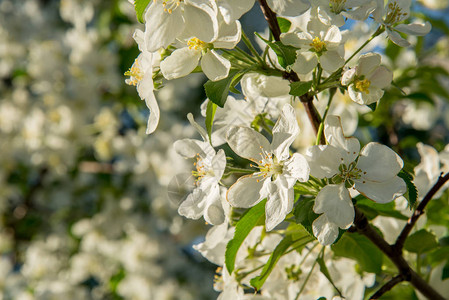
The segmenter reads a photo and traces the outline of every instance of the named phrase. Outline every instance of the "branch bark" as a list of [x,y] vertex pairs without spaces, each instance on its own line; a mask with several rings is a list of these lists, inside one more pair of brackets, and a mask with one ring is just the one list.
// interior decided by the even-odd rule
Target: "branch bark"
[[[270,29],[273,35],[274,40],[280,41],[281,31],[277,19],[276,13],[272,11],[265,0],[258,0],[262,11]],[[313,103],[313,96],[306,94],[300,97],[299,97],[302,104],[303,104],[316,135],[318,132],[321,121],[321,118]],[[291,82],[299,82],[300,80],[297,74],[293,71],[288,72],[286,70],[283,77]],[[320,143],[325,144],[326,142],[324,134],[321,135]]]
[[434,185],[425,196],[416,209],[413,214],[410,218],[398,237],[393,247],[396,251],[401,252],[403,248],[405,241],[410,233],[412,229],[421,215],[424,214],[424,210],[427,205],[430,201],[435,195],[438,191],[449,179],[449,173],[442,175],[442,172],[437,181]]
[[380,288],[372,297],[371,295],[370,300],[372,300],[379,299],[382,295],[390,290],[396,285],[401,282],[405,280],[403,276],[400,274],[394,277]]

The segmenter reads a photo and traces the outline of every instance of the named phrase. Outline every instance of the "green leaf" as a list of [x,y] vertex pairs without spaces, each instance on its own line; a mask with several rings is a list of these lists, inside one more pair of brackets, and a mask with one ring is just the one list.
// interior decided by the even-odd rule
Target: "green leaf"
[[415,206],[417,202],[418,194],[417,189],[413,182],[413,177],[407,172],[403,170],[401,170],[398,174],[399,177],[403,179],[407,186],[407,194],[406,199],[407,199],[410,206],[411,207],[415,207]]
[[291,26],[291,22],[289,20],[279,17],[277,17],[277,19],[281,32],[282,33],[287,33]]
[[235,77],[237,73],[237,70],[233,70],[229,73],[228,77],[218,81],[214,81],[208,80],[204,85],[206,95],[209,99],[211,101],[221,107],[223,107],[227,99],[229,92],[230,86]]
[[388,203],[380,204],[382,203],[377,203],[373,201],[362,196],[356,196],[356,206],[370,219],[372,219],[379,215],[391,217],[402,220],[408,220],[408,217],[402,214],[395,209],[394,201]]
[[209,137],[210,142],[211,140],[211,135],[214,118],[217,107],[218,106],[214,103],[210,101],[207,104],[205,125],[206,125],[207,132]]
[[292,82],[290,85],[290,90],[289,94],[294,96],[298,96],[299,97],[307,93],[310,89],[312,85],[312,81],[306,81],[308,82],[301,81],[299,82]]
[[231,274],[234,269],[236,256],[239,249],[242,244],[248,235],[255,226],[263,224],[265,220],[265,206],[266,200],[264,200],[259,203],[248,210],[236,224],[235,229],[234,237],[228,243],[226,248],[225,257],[225,264],[228,271]]
[[151,0],[135,0],[134,3],[135,10],[137,17],[137,18],[140,23],[144,23],[144,21],[143,16],[148,5]]
[[260,289],[268,277],[278,261],[289,247],[293,244],[292,235],[286,235],[276,247],[270,256],[267,262],[263,268],[261,274],[250,280],[250,284],[257,290],[261,290]]
[[268,45],[276,54],[280,65],[285,68],[289,65],[293,64],[296,60],[297,55],[296,53],[297,49],[294,47],[282,44],[283,43],[279,41],[273,42],[271,42],[263,38],[257,33],[255,33],[258,37]]
[[424,229],[422,229],[410,235],[405,242],[404,247],[407,251],[415,253],[421,253],[419,254],[425,253],[438,247],[438,243],[435,235],[432,233]]
[[449,278],[449,261],[448,261],[443,268],[441,278],[442,282],[443,281],[448,278]]
[[313,236],[312,224],[314,220],[318,217],[318,215],[314,213],[313,208],[314,204],[314,200],[310,198],[304,198],[298,202],[294,209],[294,214],[296,222],[304,226],[305,229]]
[[335,284],[331,277],[331,276],[327,267],[322,256],[317,257],[317,261],[320,267],[320,271],[328,280],[337,291],[339,295],[343,295],[342,294]]
[[372,244],[370,240],[363,236],[359,234],[355,233],[345,233],[341,238],[336,244],[332,245],[332,249],[335,255],[350,258],[356,260],[362,269],[367,272],[380,273],[382,265],[383,259],[383,255],[381,251]]

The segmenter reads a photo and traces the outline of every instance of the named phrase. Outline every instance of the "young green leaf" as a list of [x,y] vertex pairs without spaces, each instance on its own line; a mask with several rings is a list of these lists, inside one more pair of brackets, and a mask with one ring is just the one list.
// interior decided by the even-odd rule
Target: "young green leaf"
[[302,81],[298,82],[292,82],[290,85],[290,90],[289,94],[294,96],[298,96],[299,97],[307,93],[310,89],[312,85],[312,81],[309,81],[305,82]]
[[408,201],[411,208],[415,207],[418,196],[417,188],[416,187],[413,182],[413,177],[407,172],[403,170],[401,170],[398,174],[399,177],[403,179],[406,184],[407,188],[407,194],[406,198]]
[[370,219],[372,219],[379,215],[396,218],[402,220],[408,220],[408,217],[402,214],[395,209],[394,201],[387,203],[377,203],[360,195],[356,197],[357,205],[356,203],[357,208],[364,212],[366,216]]
[[410,235],[405,242],[404,247],[407,251],[415,253],[421,253],[419,254],[425,253],[437,247],[438,243],[434,234],[424,229],[422,229]]
[[260,275],[255,277],[250,280],[250,284],[258,291],[262,286],[279,260],[288,248],[293,244],[292,235],[286,235],[276,247],[270,256],[262,271]]
[[214,118],[216,112],[217,106],[216,104],[210,101],[207,103],[206,116],[205,123],[207,132],[209,137],[210,142],[211,140],[211,135]]
[[289,20],[279,17],[277,17],[277,20],[282,34],[283,33],[288,32],[291,26],[291,22]]
[[376,273],[380,273],[383,261],[383,254],[378,248],[374,247],[370,240],[369,241],[366,237],[356,233],[345,233],[341,238],[336,244],[332,245],[332,249],[335,255],[350,258],[355,259],[364,271],[369,272]]
[[231,274],[234,269],[236,256],[239,249],[242,244],[248,235],[255,226],[263,224],[265,220],[265,206],[266,200],[264,200],[259,203],[248,210],[236,224],[235,229],[234,237],[228,243],[226,248],[225,257],[225,264],[228,271]]
[[268,45],[276,54],[280,65],[285,68],[289,65],[293,64],[296,60],[297,55],[296,53],[297,49],[294,47],[282,44],[283,43],[279,41],[273,42],[271,42],[263,38],[257,33],[255,33],[258,37]]
[[294,214],[296,222],[304,226],[305,229],[313,236],[312,224],[314,220],[318,217],[318,215],[314,213],[313,209],[314,203],[313,199],[309,198],[304,198],[298,202],[294,209]]
[[137,18],[140,23],[144,23],[143,15],[144,15],[146,9],[149,4],[150,0],[135,0],[134,3],[135,10]]
[[211,101],[221,107],[223,107],[227,99],[229,92],[230,87],[237,73],[237,70],[230,70],[228,77],[218,81],[214,81],[208,80],[204,85],[206,95],[209,99]]

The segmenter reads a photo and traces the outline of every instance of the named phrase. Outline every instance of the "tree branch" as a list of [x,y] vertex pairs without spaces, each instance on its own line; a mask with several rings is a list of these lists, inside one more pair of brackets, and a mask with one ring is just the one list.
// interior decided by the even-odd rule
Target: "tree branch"
[[[262,11],[270,29],[273,35],[274,40],[280,41],[281,31],[277,19],[276,13],[272,11],[265,0],[258,0]],[[306,94],[300,97],[299,97],[301,102],[304,106],[306,112],[314,130],[315,134],[318,134],[319,127],[321,122],[321,118],[313,103],[313,96]],[[283,77],[291,82],[299,82],[300,80],[297,74],[293,71],[287,72],[286,70]],[[324,134],[322,134],[320,140],[321,145],[326,143]]]
[[390,290],[396,285],[401,282],[405,280],[403,276],[400,274],[394,277],[380,288],[374,295],[370,297],[370,300],[372,300],[379,299],[382,295]]
[[399,271],[400,275],[404,278],[404,281],[408,281],[420,292],[429,299],[436,300],[443,300],[445,299],[414,271],[410,267],[402,255],[402,251],[397,251],[396,248],[388,244],[383,238],[369,223],[365,215],[355,207],[355,214],[354,225],[350,228],[352,232],[356,231],[365,236],[375,245],[392,261]]
[[416,209],[413,214],[410,218],[398,237],[393,247],[396,251],[401,252],[403,248],[405,241],[410,233],[412,229],[421,215],[424,214],[424,210],[426,206],[435,195],[438,191],[449,179],[449,172],[443,176],[442,172],[438,180],[425,196]]

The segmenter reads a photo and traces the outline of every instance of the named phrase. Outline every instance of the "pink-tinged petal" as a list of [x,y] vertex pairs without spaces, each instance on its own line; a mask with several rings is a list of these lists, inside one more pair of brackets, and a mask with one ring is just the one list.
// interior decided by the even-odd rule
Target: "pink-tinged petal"
[[287,179],[289,187],[293,187],[297,180],[301,182],[305,182],[309,179],[310,169],[309,165],[306,159],[302,154],[294,153],[290,159],[284,163],[282,175]]
[[416,23],[410,24],[400,24],[394,27],[394,30],[407,34],[412,35],[419,36],[423,36],[427,34],[431,31],[431,25],[428,21],[424,24],[420,24]]
[[338,227],[337,225],[333,223],[328,221],[326,215],[322,215],[316,219],[315,220],[312,224],[312,227],[313,233],[317,238],[320,244],[327,246],[333,244],[336,239],[337,239],[339,232]]
[[248,208],[254,206],[266,197],[268,192],[267,185],[271,182],[269,177],[265,178],[262,176],[252,175],[248,175],[239,178],[229,189],[227,193],[227,199],[231,206],[236,207]]
[[185,30],[184,34],[193,36],[205,42],[213,42],[217,38],[218,34],[218,30],[217,9],[215,1],[209,0],[185,0],[186,4],[184,7]]
[[172,52],[170,56],[166,57],[160,64],[160,68],[163,75],[166,79],[171,80],[177,78],[183,77],[189,74],[197,67],[201,54],[201,50],[189,49],[188,47],[184,47],[176,50]]
[[364,147],[361,151],[357,166],[362,172],[362,177],[367,180],[371,181],[382,182],[396,176],[403,166],[403,161],[392,149],[379,143],[371,142]]
[[269,189],[269,193],[266,204],[265,208],[266,222],[265,222],[267,232],[272,230],[285,219],[286,215],[292,211],[294,199],[294,194],[293,189],[289,189],[286,181],[280,177],[273,182],[270,182]]
[[359,58],[359,62],[357,68],[357,75],[361,75],[370,76],[372,72],[373,72],[380,66],[381,62],[381,57],[379,54],[375,53],[368,53],[363,55]]
[[203,71],[208,78],[212,81],[217,81],[226,78],[228,75],[231,67],[231,63],[226,59],[220,55],[214,50],[210,50],[202,56],[201,62],[201,66]]
[[340,184],[336,185],[332,184],[333,185],[326,185],[317,195],[313,209],[315,213],[319,214],[324,213],[329,221],[344,229],[348,228],[352,224],[354,220],[354,209],[352,201],[348,190],[344,184]]
[[378,203],[387,203],[392,201],[405,193],[407,189],[404,180],[396,176],[392,178],[389,178],[385,181],[381,182],[377,182],[366,180],[362,177],[361,179],[355,181],[355,188],[362,194],[368,198]]
[[393,74],[389,69],[384,66],[379,66],[379,67],[375,69],[373,73],[368,78],[371,84],[370,86],[375,87],[380,89],[384,89],[390,85],[393,78]]
[[147,124],[146,134],[150,134],[154,132],[157,127],[160,117],[160,111],[155,97],[153,93],[149,93],[145,99],[145,102],[150,111],[150,113]]
[[166,48],[181,34],[185,26],[182,16],[181,8],[174,9],[171,13],[165,12],[161,1],[153,1],[145,15],[145,39],[147,51],[152,52],[158,51],[161,47]]
[[335,71],[339,68],[343,66],[344,62],[344,58],[336,51],[327,51],[323,53],[323,54],[320,58],[320,63],[323,69],[324,70],[331,73]]
[[392,42],[401,47],[407,47],[411,45],[407,40],[401,37],[399,33],[393,30],[390,30],[388,27],[387,29],[388,37]]
[[198,155],[202,158],[211,157],[215,154],[215,150],[211,147],[209,143],[193,139],[182,139],[184,140],[179,140],[174,143],[174,148],[177,153],[184,157],[189,158],[196,157],[194,156]]
[[232,126],[229,130],[227,134],[227,141],[232,150],[238,155],[244,158],[257,162],[264,157],[262,151],[269,151],[271,148],[271,146],[266,138],[261,134],[257,132],[252,129],[245,127]]

